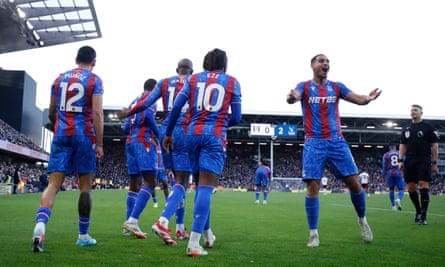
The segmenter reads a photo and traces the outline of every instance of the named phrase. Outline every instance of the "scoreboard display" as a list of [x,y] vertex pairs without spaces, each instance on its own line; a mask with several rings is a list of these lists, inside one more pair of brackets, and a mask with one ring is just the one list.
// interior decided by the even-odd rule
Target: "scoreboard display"
[[271,136],[271,137],[275,135],[275,131],[273,126],[271,125],[273,124],[254,123],[253,122],[250,126],[250,135],[253,136]]
[[279,137],[288,138],[296,138],[297,136],[297,125],[285,124],[279,124],[277,125],[276,125],[274,133],[276,137],[281,138]]
[[297,136],[297,125],[283,124],[274,125],[270,124],[258,123],[252,123],[250,126],[250,135],[252,136],[261,137],[288,138],[296,138]]

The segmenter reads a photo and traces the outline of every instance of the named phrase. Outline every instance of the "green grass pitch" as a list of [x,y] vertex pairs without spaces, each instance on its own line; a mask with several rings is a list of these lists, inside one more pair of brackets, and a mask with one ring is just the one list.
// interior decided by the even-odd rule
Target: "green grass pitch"
[[[391,211],[388,194],[374,195],[367,199],[367,217],[374,234],[374,241],[367,245],[361,240],[357,219],[348,194],[320,194],[320,248],[307,248],[308,229],[304,209],[304,193],[271,193],[267,205],[256,205],[254,192],[239,192],[219,191],[214,194],[212,202],[211,224],[217,239],[214,246],[206,257],[190,258],[185,255],[186,241],[179,241],[176,247],[167,246],[151,232],[151,226],[160,215],[164,201],[163,192],[157,191],[161,206],[155,210],[151,199],[139,222],[141,229],[149,233],[145,240],[122,236],[122,225],[124,221],[126,190],[101,190],[92,192],[93,206],[90,233],[99,243],[94,247],[79,247],[75,245],[77,234],[77,206],[78,192],[59,192],[46,232],[44,253],[34,253],[30,251],[30,244],[40,193],[9,196],[0,196],[1,223],[0,228],[0,266],[206,266],[392,266],[442,266],[445,262],[445,196],[431,196],[427,226],[413,224],[414,209],[407,195],[402,202],[403,212]],[[187,194],[186,227],[191,227],[194,192]],[[174,230],[175,224],[173,216],[169,227]]]

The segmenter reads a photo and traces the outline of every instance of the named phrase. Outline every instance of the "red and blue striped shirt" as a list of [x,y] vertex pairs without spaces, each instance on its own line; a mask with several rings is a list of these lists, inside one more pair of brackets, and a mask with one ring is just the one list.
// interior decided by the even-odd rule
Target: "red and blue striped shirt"
[[305,133],[305,138],[332,139],[343,136],[341,130],[341,125],[339,111],[339,100],[344,98],[352,91],[343,84],[339,82],[327,81],[324,85],[319,85],[311,81],[307,81],[305,82],[300,82],[295,89],[301,96],[301,105],[303,116],[303,121]]
[[[187,121],[189,121],[188,128],[188,135],[202,135],[206,134],[219,137],[226,139],[226,131],[228,127],[239,122],[241,115],[241,92],[239,83],[234,77],[227,74],[222,71],[206,71],[190,76],[183,88],[179,93],[175,102],[174,106],[182,107],[188,99],[189,108]],[[167,136],[171,133],[172,128],[169,123],[167,130]],[[173,110],[170,117],[176,117],[177,115]],[[229,111],[230,107],[232,112],[231,118],[229,118]]]
[[382,162],[382,178],[387,179],[390,177],[403,177],[403,173],[399,166],[398,159],[399,161],[399,151],[397,150],[389,150],[383,155]]
[[[159,132],[156,124],[155,117],[157,107],[156,103],[147,108],[142,112],[136,113],[126,118],[124,125],[124,133],[128,134],[127,139],[127,144],[138,142],[143,143],[150,143],[152,140],[152,135],[159,137]],[[132,102],[129,106],[129,110],[130,109],[146,99],[151,93],[146,91],[143,93],[134,100]]]
[[56,98],[56,118],[54,136],[95,136],[94,129],[92,99],[93,95],[103,95],[103,86],[102,81],[98,76],[87,69],[81,68],[76,68],[59,75],[51,87],[51,96]]

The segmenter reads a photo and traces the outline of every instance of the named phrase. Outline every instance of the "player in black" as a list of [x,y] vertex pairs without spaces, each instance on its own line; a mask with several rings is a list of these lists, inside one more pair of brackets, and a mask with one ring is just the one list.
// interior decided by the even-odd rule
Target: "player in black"
[[[399,150],[399,167],[404,171],[404,178],[407,185],[410,198],[416,210],[416,214],[414,222],[423,225],[427,224],[426,218],[429,201],[429,184],[432,174],[438,171],[437,163],[438,155],[438,145],[439,135],[437,130],[430,124],[423,121],[422,116],[423,113],[421,105],[412,105],[410,114],[412,121],[403,127]],[[418,189],[420,193],[420,201],[417,190]]]

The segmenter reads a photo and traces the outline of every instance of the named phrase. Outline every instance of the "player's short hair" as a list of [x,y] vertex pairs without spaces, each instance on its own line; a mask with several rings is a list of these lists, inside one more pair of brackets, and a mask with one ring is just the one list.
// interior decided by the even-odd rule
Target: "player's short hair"
[[312,64],[316,61],[319,56],[323,55],[325,54],[319,54],[315,55],[315,56],[311,58],[311,64]]
[[225,72],[227,69],[227,61],[228,61],[227,57],[226,52],[220,49],[216,48],[208,52],[204,58],[203,65],[204,70],[209,71],[219,70],[223,70]]
[[421,106],[417,104],[412,104],[412,107],[415,107],[420,109],[420,111],[424,111],[423,110],[422,106]]
[[391,144],[388,146],[390,150],[396,149],[396,145],[395,144]]
[[96,59],[96,52],[92,47],[88,46],[81,46],[83,47],[79,48],[76,58],[76,61],[80,63],[88,64],[92,63],[92,61]]
[[144,91],[152,91],[155,86],[157,82],[155,79],[151,79],[151,78],[147,80],[146,80],[144,84]]

